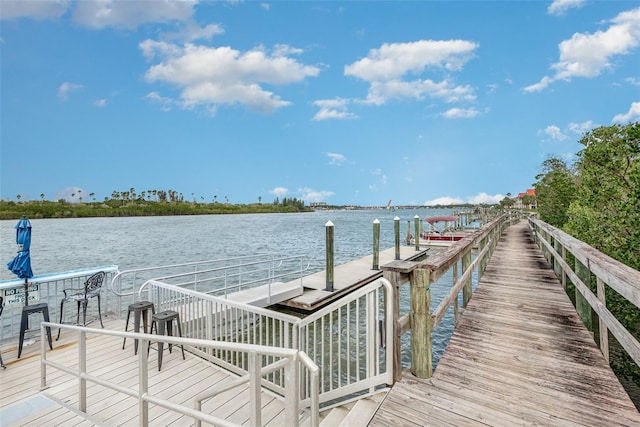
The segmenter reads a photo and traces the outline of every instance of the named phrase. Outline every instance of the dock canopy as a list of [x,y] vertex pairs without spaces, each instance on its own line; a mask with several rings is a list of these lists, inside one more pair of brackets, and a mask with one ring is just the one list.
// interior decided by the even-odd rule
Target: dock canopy
[[437,216],[429,217],[425,218],[425,221],[432,225],[438,222],[457,221],[459,217],[455,216],[448,216],[444,215],[442,216]]

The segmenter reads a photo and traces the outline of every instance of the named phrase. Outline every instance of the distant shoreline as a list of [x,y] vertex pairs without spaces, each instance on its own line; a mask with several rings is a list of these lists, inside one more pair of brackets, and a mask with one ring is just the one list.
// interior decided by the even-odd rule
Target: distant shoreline
[[307,206],[303,202],[295,200],[289,201],[266,203],[242,204],[218,203],[203,203],[179,201],[175,202],[165,202],[138,200],[131,201],[109,200],[102,202],[86,202],[73,203],[61,200],[56,202],[46,201],[26,201],[22,202],[6,201],[0,201],[0,220],[7,220],[18,219],[25,216],[31,219],[111,217],[162,216],[197,215],[244,214],[277,213],[290,213],[309,212],[329,210],[381,210],[414,209],[473,209],[478,205],[439,205],[435,206],[413,205],[388,207],[384,206],[377,206],[325,205],[320,208]]

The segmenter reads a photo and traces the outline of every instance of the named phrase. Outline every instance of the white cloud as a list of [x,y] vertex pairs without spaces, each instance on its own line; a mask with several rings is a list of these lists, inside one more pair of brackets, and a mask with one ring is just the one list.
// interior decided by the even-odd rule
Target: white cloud
[[269,191],[269,192],[277,197],[283,197],[287,195],[289,191],[287,188],[283,187],[275,187],[275,188]]
[[345,162],[346,161],[346,157],[345,156],[341,154],[333,153],[330,152],[326,154],[330,159],[330,160],[329,164],[334,165],[339,165]]
[[84,86],[68,82],[64,82],[59,86],[58,91],[58,97],[62,100],[64,100],[68,99],[69,94],[72,92],[82,89],[83,87]]
[[523,88],[525,92],[533,92],[542,90],[554,82],[559,80],[570,81],[574,77],[592,78],[600,75],[602,71],[612,67],[612,58],[616,56],[627,55],[640,44],[640,7],[629,11],[623,12],[611,20],[612,25],[604,31],[598,31],[592,34],[576,33],[569,39],[562,41],[559,45],[560,57],[558,62],[551,65],[551,69],[555,71],[555,75],[543,77],[539,82]]
[[594,122],[590,120],[582,123],[569,123],[569,124],[568,128],[573,132],[581,135],[587,132],[595,127]]
[[452,108],[442,114],[443,117],[452,119],[459,118],[471,118],[476,117],[480,112],[473,108],[468,109]]
[[358,118],[358,116],[346,110],[350,101],[342,98],[336,98],[335,99],[317,100],[313,104],[321,109],[313,116],[312,120],[317,121],[332,119],[353,119]]
[[345,75],[351,75],[370,82],[377,81],[386,81],[399,78],[409,73],[420,74],[429,66],[444,68],[449,71],[459,71],[465,63],[472,58],[474,50],[479,46],[475,43],[462,40],[437,41],[431,40],[420,40],[415,42],[403,43],[385,43],[378,49],[371,49],[367,57],[345,67]]
[[370,83],[369,91],[365,102],[374,105],[381,105],[391,99],[401,99],[406,98],[421,99],[426,95],[443,99],[450,102],[475,98],[472,89],[467,86],[456,86],[446,80],[440,83],[427,79],[423,79],[409,76],[419,76],[430,68],[444,70],[448,72],[459,71],[465,63],[471,59],[479,45],[475,43],[463,40],[449,40],[445,41],[427,40],[420,40],[415,42],[401,43],[385,43],[379,48],[370,50],[368,56],[344,67],[344,74],[358,78]]
[[21,0],[2,0],[2,4],[0,8],[0,19],[5,20],[20,18],[31,18],[41,20],[57,18],[65,14],[69,8],[70,0],[31,1]]
[[502,194],[490,195],[486,193],[482,192],[474,196],[472,196],[467,199],[467,203],[476,204],[494,204],[498,203],[506,197]]
[[466,201],[464,201],[460,198],[456,197],[446,196],[441,197],[428,201],[424,203],[425,206],[448,205],[457,205],[466,203],[471,204],[495,204],[499,202],[505,198],[502,194],[490,195],[484,192],[481,192],[476,195],[468,197]]
[[216,47],[202,46],[188,43],[183,46],[168,43],[146,40],[139,45],[146,58],[160,58],[161,62],[150,67],[144,77],[149,83],[160,82],[169,83],[181,89],[180,98],[182,108],[188,109],[200,106],[206,108],[216,108],[221,105],[234,105],[239,104],[256,111],[269,112],[292,104],[273,93],[262,88],[261,84],[282,85],[295,83],[319,74],[319,68],[303,64],[282,54],[288,52],[298,53],[297,49],[285,49],[283,45],[276,46],[277,55],[270,55],[262,48],[241,52],[230,47]]
[[569,137],[563,133],[561,129],[557,126],[553,125],[549,125],[544,129],[538,131],[538,135],[546,136],[549,137],[553,140],[557,141],[561,141],[565,140]]
[[145,98],[154,103],[160,105],[160,109],[165,112],[170,111],[174,103],[172,99],[166,97],[162,97],[159,93],[154,91],[147,94]]
[[83,26],[98,29],[109,27],[132,29],[144,23],[151,23],[178,21],[187,21],[191,19],[194,13],[194,7],[198,2],[194,0],[135,1],[127,0],[102,0],[100,1],[77,1],[73,16],[74,21]]
[[381,82],[371,82],[368,94],[365,103],[376,105],[381,105],[392,99],[412,98],[418,100],[423,99],[425,95],[434,98],[440,98],[447,102],[471,101],[476,99],[473,89],[469,86],[456,86],[447,80],[437,83],[431,80],[416,80],[407,82],[398,80],[392,80]]
[[335,193],[331,191],[317,191],[310,188],[301,188],[297,190],[301,195],[301,199],[307,202],[317,202],[324,201],[328,198],[334,195]]
[[619,114],[615,116],[612,120],[613,123],[624,123],[629,122],[636,121],[640,120],[640,102],[633,102],[627,112],[623,114]]
[[107,100],[103,98],[104,99],[99,99],[95,101],[94,101],[93,105],[96,107],[105,107],[107,103]]
[[451,205],[462,204],[463,200],[459,198],[455,198],[447,196],[443,196],[445,197],[441,197],[428,201],[427,200],[424,204],[425,206],[446,205]]
[[554,0],[552,4],[548,6],[547,12],[552,15],[562,15],[566,13],[569,9],[576,8],[581,8],[587,2],[584,0]]
[[633,77],[628,77],[630,78],[626,78],[625,81],[633,86],[640,86],[640,80],[637,79]]
[[264,3],[260,3],[260,7],[265,10],[268,11],[270,10],[270,4],[268,3],[262,2]]

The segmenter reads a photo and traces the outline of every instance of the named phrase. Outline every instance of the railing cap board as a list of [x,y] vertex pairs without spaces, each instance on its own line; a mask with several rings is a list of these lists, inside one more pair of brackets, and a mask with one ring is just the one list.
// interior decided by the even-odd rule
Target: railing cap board
[[594,274],[613,289],[636,306],[640,308],[640,272],[604,254],[586,243],[579,240],[561,230],[554,227],[537,219],[531,218],[530,221],[553,236],[563,246]]
[[430,278],[431,282],[435,282],[454,264],[461,258],[463,254],[472,249],[474,244],[488,235],[490,231],[502,221],[508,218],[506,215],[500,215],[499,217],[485,225],[480,229],[450,246],[445,250],[437,254],[422,261],[408,261],[396,260],[379,267],[384,271],[392,271],[407,274],[417,269],[426,269],[431,271]]

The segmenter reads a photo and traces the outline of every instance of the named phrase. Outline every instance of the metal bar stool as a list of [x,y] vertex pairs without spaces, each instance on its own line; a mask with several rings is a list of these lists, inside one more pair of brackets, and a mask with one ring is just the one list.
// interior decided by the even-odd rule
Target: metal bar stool
[[[42,313],[45,322],[49,322],[49,314],[48,307],[47,303],[40,303],[34,305],[24,306],[22,310],[20,331],[19,340],[19,346],[17,358],[20,358],[23,346],[24,336],[28,328],[29,315],[38,313]],[[53,349],[52,345],[51,328],[46,326],[47,335],[50,349]]]
[[[178,336],[182,337],[180,320],[178,312],[168,310],[162,312],[153,314],[150,333],[153,334],[154,326],[156,326],[156,331],[158,335],[165,335],[165,330],[169,336],[175,336],[173,333],[173,321],[175,320],[177,324]],[[164,342],[158,342],[158,370],[161,370]],[[185,359],[184,348],[181,344],[183,360]],[[169,344],[169,352],[172,353],[172,344]],[[150,341],[148,347],[148,353],[152,343]]]
[[[155,314],[155,308],[153,303],[149,301],[139,301],[128,306],[128,311],[125,328],[125,332],[127,332],[131,313],[133,312],[134,316],[134,331],[139,333],[140,329],[140,321],[142,316],[143,324],[143,332],[147,334],[148,328],[148,314],[150,310],[152,314]],[[137,354],[138,348],[138,338],[133,341],[135,342],[134,347],[135,351],[134,354]],[[126,336],[123,340],[123,344],[122,349],[124,349],[126,341]]]

